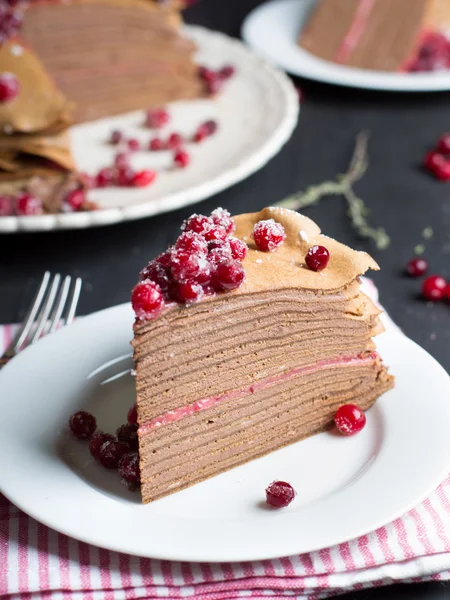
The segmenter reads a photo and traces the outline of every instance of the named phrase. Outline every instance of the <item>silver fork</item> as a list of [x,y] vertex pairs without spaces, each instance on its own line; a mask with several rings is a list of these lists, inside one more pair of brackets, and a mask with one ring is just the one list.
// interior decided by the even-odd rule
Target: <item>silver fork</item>
[[[61,285],[61,275],[57,274],[53,276],[47,271],[44,276],[28,311],[13,340],[0,359],[0,369],[26,347],[37,342],[43,336],[54,332],[62,321],[66,325],[71,324],[74,319],[82,284],[81,278],[76,278],[72,286],[72,277],[66,276]],[[63,317],[64,309],[66,315]]]

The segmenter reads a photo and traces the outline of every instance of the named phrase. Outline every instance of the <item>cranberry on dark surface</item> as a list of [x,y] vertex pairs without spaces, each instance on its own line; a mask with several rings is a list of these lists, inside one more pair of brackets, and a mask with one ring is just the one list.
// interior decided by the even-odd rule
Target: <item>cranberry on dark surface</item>
[[235,229],[235,225],[233,220],[228,210],[219,207],[212,211],[210,217],[215,225],[222,227],[228,235],[232,233]]
[[149,150],[154,151],[160,151],[166,149],[166,145],[161,138],[156,137],[149,141]]
[[357,433],[363,429],[366,423],[366,417],[363,411],[357,406],[353,404],[347,404],[340,407],[335,414],[334,419],[337,428],[341,434],[349,436]]
[[113,130],[110,137],[110,143],[114,145],[120,144],[124,139],[124,134],[119,130]]
[[65,202],[70,209],[74,211],[77,211],[81,209],[83,204],[86,202],[86,195],[83,189],[76,189],[71,191],[67,194],[65,198]]
[[224,65],[219,71],[219,76],[223,79],[228,79],[232,77],[235,73],[235,69],[234,66],[230,65]]
[[215,288],[219,290],[224,290],[226,291],[238,288],[243,282],[245,278],[245,272],[241,263],[235,259],[230,261],[220,261],[217,265],[215,269],[212,283]]
[[138,187],[146,187],[152,184],[156,180],[157,175],[156,171],[150,169],[146,169],[137,172],[134,176],[133,181],[133,186]]
[[190,162],[190,156],[186,151],[182,150],[178,150],[174,155],[173,159],[176,166],[180,168],[184,168],[188,166]]
[[12,73],[4,72],[0,74],[0,103],[4,103],[9,102],[15,99],[18,95],[20,91],[20,83],[17,77]]
[[86,411],[78,411],[71,416],[69,420],[69,425],[73,435],[79,439],[86,440],[90,438],[96,429],[96,420],[93,415]]
[[43,212],[43,206],[42,201],[38,198],[30,194],[26,193],[21,193],[16,199],[16,205],[15,210],[17,215],[22,216],[32,216],[41,215]]
[[96,187],[103,188],[112,185],[114,176],[113,170],[108,167],[102,169],[97,173],[96,178]]
[[183,302],[187,303],[191,302],[195,302],[199,300],[203,297],[204,293],[204,289],[200,283],[190,282],[186,282],[177,284],[176,293],[177,291],[177,297]]
[[99,456],[100,449],[103,444],[108,441],[116,441],[115,436],[111,434],[102,432],[96,432],[91,438],[89,442],[89,450],[91,454],[94,458],[98,460]]
[[149,280],[143,280],[134,287],[132,291],[131,300],[133,309],[137,317],[141,319],[152,319],[156,317],[163,307],[164,303],[163,296],[159,285]]
[[108,440],[103,443],[100,447],[98,451],[98,460],[102,466],[108,469],[116,469],[122,456],[129,450],[126,444],[122,442],[115,440]]
[[444,133],[439,139],[437,145],[437,150],[445,154],[450,154],[450,133]]
[[140,141],[134,138],[131,138],[127,140],[127,145],[129,150],[133,152],[139,151],[141,148],[141,146]]
[[288,506],[295,498],[295,493],[294,489],[291,484],[283,481],[273,481],[266,489],[266,503],[274,507],[279,508]]
[[182,250],[190,253],[201,254],[206,255],[208,251],[208,244],[204,237],[200,234],[193,231],[183,231],[178,238],[175,244],[175,250]]
[[448,283],[444,291],[444,298],[448,301],[450,301],[450,283]]
[[170,116],[166,109],[162,108],[152,108],[147,111],[146,116],[146,126],[150,128],[154,128],[158,129],[169,123],[170,119]]
[[274,219],[270,219],[266,220],[262,220],[255,224],[253,230],[253,238],[258,249],[262,251],[273,251],[283,243],[286,237],[284,228],[281,224],[274,221]]
[[124,454],[120,460],[118,466],[118,471],[121,477],[127,482],[133,484],[140,484],[140,477],[139,456],[137,452],[133,452]]
[[0,196],[0,216],[9,216],[13,215],[14,209],[14,202],[12,197],[10,196]]
[[116,431],[117,439],[125,443],[129,446],[131,450],[137,450],[139,445],[138,440],[138,434],[137,436],[138,427],[137,423],[132,424],[128,423],[120,426]]
[[240,261],[244,260],[248,252],[248,246],[242,241],[236,238],[229,238],[229,244],[230,248],[232,257]]
[[422,286],[422,293],[423,297],[427,300],[434,301],[440,301],[444,296],[447,284],[446,280],[442,277],[437,275],[432,275],[425,279]]
[[202,233],[208,229],[213,224],[212,219],[204,215],[198,214],[192,214],[188,219],[183,222],[182,226],[182,230],[187,231],[193,231],[197,233]]
[[128,423],[132,424],[136,424],[137,422],[138,417],[137,412],[137,406],[135,403],[129,410],[127,415],[127,419]]
[[305,261],[307,266],[310,270],[316,271],[320,271],[326,268],[328,264],[330,256],[328,250],[323,246],[319,245],[315,245],[310,248],[307,253],[305,257]]
[[430,171],[434,173],[435,170],[441,168],[446,165],[447,160],[440,152],[432,151],[426,154],[423,161],[423,167]]
[[423,258],[419,257],[415,257],[408,262],[407,267],[407,273],[412,277],[419,277],[426,273],[428,269],[428,262]]

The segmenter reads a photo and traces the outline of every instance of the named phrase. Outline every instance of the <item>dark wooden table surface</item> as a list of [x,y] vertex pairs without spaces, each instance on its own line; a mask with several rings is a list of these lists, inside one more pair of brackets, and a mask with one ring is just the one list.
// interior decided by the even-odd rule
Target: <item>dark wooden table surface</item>
[[[344,202],[336,197],[323,199],[318,206],[305,210],[306,214],[318,222],[325,233],[355,247],[370,251],[381,265],[381,271],[374,276],[383,303],[392,316],[408,335],[426,349],[449,371],[450,367],[450,304],[430,305],[419,298],[420,283],[404,276],[404,268],[416,245],[423,242],[422,231],[430,225],[433,229],[433,238],[424,244],[432,272],[450,277],[450,184],[439,183],[422,172],[420,166],[422,156],[440,134],[450,128],[450,93],[428,94],[392,94],[346,89],[296,80],[304,92],[299,123],[292,138],[278,155],[263,169],[243,182],[195,207],[199,211],[208,211],[217,206],[225,206],[233,213],[257,210],[309,185],[332,178],[347,167],[356,134],[363,129],[371,132],[369,147],[370,163],[368,172],[357,185],[356,190],[370,208],[372,223],[386,227],[392,238],[392,243],[388,250],[376,251],[372,244],[358,239],[348,222]],[[165,215],[103,228],[36,234],[0,235],[0,322],[16,321],[22,316],[30,293],[45,269],[81,276],[85,282],[79,313],[87,313],[127,301],[138,270],[154,255],[165,248],[175,237],[181,221],[193,211],[192,207]],[[186,20],[238,36],[243,17],[258,4],[258,0],[202,0],[186,12]],[[386,588],[355,593],[344,597],[357,600],[381,598],[407,600],[450,598],[450,586],[438,582]]]

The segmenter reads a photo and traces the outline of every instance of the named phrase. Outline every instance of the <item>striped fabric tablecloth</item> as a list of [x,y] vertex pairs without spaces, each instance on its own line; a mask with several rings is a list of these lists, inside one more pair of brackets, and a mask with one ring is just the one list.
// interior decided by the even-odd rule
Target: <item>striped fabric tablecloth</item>
[[[0,494],[0,598],[11,600],[41,599],[46,600],[130,600],[142,598],[194,598],[198,600],[223,600],[231,598],[255,597],[320,599],[348,591],[384,585],[394,582],[413,582],[450,579],[450,475],[426,500],[401,518],[369,534],[343,544],[312,553],[266,561],[212,564],[180,563],[134,557],[94,547],[53,531],[25,515]],[[0,327],[0,349],[12,338],[13,326]],[[369,294],[376,299],[376,290],[372,287]]]

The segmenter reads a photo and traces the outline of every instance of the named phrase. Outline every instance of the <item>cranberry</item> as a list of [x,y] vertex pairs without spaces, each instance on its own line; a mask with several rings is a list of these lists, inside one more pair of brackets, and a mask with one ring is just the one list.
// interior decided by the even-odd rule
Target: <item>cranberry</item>
[[437,148],[438,151],[443,153],[445,154],[449,154],[450,152],[450,133],[446,133],[440,137],[438,141]]
[[177,295],[180,300],[187,303],[195,302],[201,299],[204,294],[203,286],[198,283],[192,282],[186,282],[177,284]]
[[212,120],[208,120],[199,126],[193,139],[197,142],[201,141],[207,137],[211,136],[217,131],[218,125],[216,121]]
[[5,103],[14,100],[20,92],[20,83],[17,77],[13,73],[5,72],[0,74],[0,103]]
[[204,80],[205,82],[209,82],[214,80],[218,77],[215,71],[204,66],[200,66],[199,69],[199,74],[200,78]]
[[13,213],[13,198],[9,196],[0,196],[0,217],[3,216],[11,216]]
[[284,228],[281,224],[274,221],[274,219],[260,221],[254,225],[253,232],[253,238],[258,249],[262,251],[273,251],[284,242],[286,236]]
[[166,147],[165,143],[159,138],[153,138],[149,143],[149,150],[154,151],[160,151],[165,149]]
[[353,404],[347,404],[340,407],[335,414],[334,419],[336,425],[340,433],[347,436],[355,434],[362,430],[366,423],[366,417],[363,411],[357,406]]
[[443,181],[446,181],[450,179],[450,161],[446,159],[443,155],[437,152],[431,152],[426,155],[423,163],[425,168],[435,175],[436,178]]
[[448,302],[449,300],[450,302],[450,282],[446,287],[444,292],[444,296]]
[[204,232],[203,236],[208,242],[213,241],[225,241],[227,238],[227,234],[224,228],[220,226],[212,226]]
[[167,141],[166,145],[168,149],[175,149],[182,145],[184,140],[180,133],[172,133],[169,137]]
[[232,233],[235,229],[235,224],[228,210],[219,207],[212,211],[210,217],[215,225],[222,227],[228,235]]
[[218,79],[213,79],[212,81],[208,81],[206,82],[206,86],[208,94],[213,96],[219,93],[223,87],[223,80],[216,78]]
[[17,215],[22,216],[33,216],[42,214],[43,210],[43,206],[41,200],[32,195],[27,193],[23,193],[16,198],[16,211]]
[[215,268],[213,283],[214,287],[219,290],[232,290],[238,288],[243,282],[245,278],[245,272],[241,263],[235,259],[230,261],[220,261]]
[[174,160],[175,165],[181,168],[184,168],[188,166],[190,162],[190,156],[186,151],[182,150],[177,150],[179,151],[175,152],[173,160]]
[[137,452],[124,454],[120,460],[118,466],[118,470],[120,475],[123,479],[129,483],[136,484],[140,484],[140,477],[139,456]]
[[127,145],[129,149],[129,150],[133,152],[138,151],[142,148],[141,147],[140,141],[134,138],[131,138],[127,140]]
[[217,131],[218,127],[218,125],[216,121],[214,120],[207,120],[203,125],[207,131],[208,133],[208,135],[212,135]]
[[196,281],[198,277],[207,271],[209,271],[209,266],[204,256],[191,253],[184,250],[173,250],[171,257],[171,263],[170,267],[172,276],[177,282],[182,283],[189,281]]
[[111,134],[110,141],[111,144],[115,145],[120,144],[123,140],[124,142],[124,134],[119,130],[113,130]]
[[96,430],[96,421],[95,417],[91,414],[85,411],[78,411],[70,417],[69,421],[69,425],[72,432],[78,439],[89,439]]
[[146,169],[135,173],[133,181],[133,185],[136,187],[145,187],[153,183],[157,175],[156,171],[150,169]]
[[112,169],[108,167],[102,169],[97,173],[96,178],[96,186],[100,188],[106,187],[112,185],[113,179],[114,174]]
[[125,168],[129,167],[129,154],[124,152],[120,152],[115,155],[114,162],[114,166],[120,169],[121,168]]
[[232,77],[235,73],[235,68],[231,65],[224,65],[219,71],[219,77],[223,79],[228,79]]
[[422,289],[422,293],[425,299],[432,301],[438,301],[442,299],[444,295],[446,288],[447,284],[444,278],[440,276],[434,275],[429,277],[423,282]]
[[86,201],[86,195],[83,189],[75,189],[70,192],[66,195],[65,202],[70,209],[74,211],[80,210],[82,206]]
[[92,437],[89,442],[89,450],[91,454],[95,459],[99,460],[99,455],[100,449],[103,444],[108,441],[116,441],[115,435],[110,434],[101,432],[97,432]]
[[182,230],[187,231],[193,231],[197,233],[202,233],[208,229],[213,223],[211,219],[204,215],[198,214],[194,214],[182,223]]
[[308,268],[314,271],[320,271],[326,268],[330,258],[329,251],[324,246],[316,245],[310,248],[307,253],[305,257],[305,261]]
[[408,274],[412,277],[417,277],[421,276],[427,272],[428,268],[428,263],[425,259],[418,257],[412,259],[408,262],[407,269]]
[[194,135],[193,140],[195,143],[199,143],[208,137],[208,134],[206,130],[203,125],[200,125]]
[[229,243],[217,241],[219,242],[209,242],[212,243],[219,243],[223,245],[211,249],[208,255],[208,261],[212,267],[216,266],[222,261],[228,262],[233,259]]
[[150,128],[160,128],[167,124],[170,120],[170,116],[168,112],[163,108],[152,108],[147,111],[146,118],[146,126]]
[[155,260],[149,262],[147,266],[140,272],[140,281],[147,279],[159,285],[162,292],[166,292],[168,289],[171,282],[171,275],[167,267],[165,267],[159,263]]
[[170,268],[171,257],[171,253],[172,247],[171,248],[170,246],[168,250],[160,254],[153,260],[157,263],[166,268]]
[[193,231],[184,231],[178,238],[175,244],[175,250],[183,250],[187,252],[202,255],[206,255],[208,251],[208,244],[204,237],[200,234]]
[[295,492],[293,488],[289,483],[282,481],[273,481],[266,489],[266,500],[267,504],[277,508],[285,507],[289,505],[293,500],[295,496]]
[[136,173],[128,166],[118,168],[115,174],[115,181],[116,185],[123,187],[135,186],[135,181]]
[[132,424],[128,423],[122,425],[117,429],[116,434],[118,440],[127,444],[133,450],[138,450],[139,445],[137,431],[138,431],[138,427],[137,423]]
[[248,246],[242,241],[236,238],[229,238],[229,244],[230,248],[232,257],[240,261],[244,260],[247,254],[248,250]]
[[96,187],[96,182],[94,177],[89,174],[84,172],[80,172],[79,175],[80,180],[86,189],[92,189]]
[[110,469],[116,469],[121,458],[125,453],[128,449],[126,445],[122,442],[114,440],[108,440],[103,443],[100,447],[98,451],[98,460],[105,468]]
[[159,285],[149,280],[143,280],[133,288],[131,298],[132,306],[137,317],[141,319],[152,319],[156,317],[163,307],[164,302],[161,290]]
[[127,415],[127,419],[128,423],[132,424],[136,424],[137,422],[137,406],[135,403],[129,410]]

